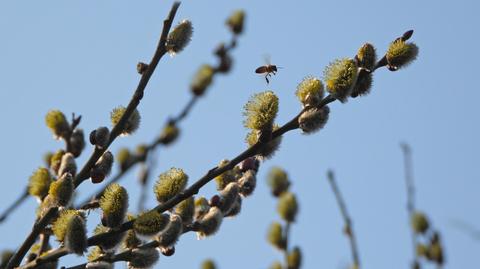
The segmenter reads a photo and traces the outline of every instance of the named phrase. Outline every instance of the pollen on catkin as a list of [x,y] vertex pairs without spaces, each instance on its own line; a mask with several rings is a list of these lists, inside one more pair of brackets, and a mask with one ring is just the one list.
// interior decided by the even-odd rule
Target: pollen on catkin
[[[264,160],[272,158],[277,150],[278,150],[282,141],[282,136],[279,136],[265,143],[259,150],[256,156],[258,160]],[[261,131],[255,130],[251,130],[247,135],[245,139],[246,142],[250,147],[256,144],[259,140],[261,135]],[[273,131],[277,130],[279,128],[278,124],[273,126]]]
[[52,229],[53,233],[59,242],[64,242],[65,238],[66,233],[67,235],[68,226],[70,222],[71,219],[76,216],[83,218],[85,218],[85,216],[81,211],[77,210],[67,209],[69,210],[65,210],[61,211],[57,219],[53,222],[52,227]]
[[191,21],[187,20],[182,20],[174,29],[169,32],[165,46],[169,54],[173,56],[183,50],[189,43],[191,39],[193,32],[193,27]]
[[245,12],[242,10],[235,10],[232,15],[227,19],[226,23],[227,25],[234,34],[238,35],[242,33],[244,28]]
[[356,58],[358,66],[361,67],[365,68],[371,71],[372,71],[375,66],[376,62],[376,57],[377,59],[375,47],[371,44],[370,43],[366,43],[361,47],[360,47],[357,53]]
[[421,234],[425,233],[428,229],[429,227],[429,223],[427,218],[425,214],[421,212],[416,212],[412,215],[411,220],[411,225],[413,230],[417,233]]
[[326,85],[327,90],[331,95],[339,100],[343,103],[347,101],[347,99],[350,95],[356,82],[358,73],[356,64],[354,60],[347,58],[339,59],[332,62],[325,68],[324,73],[324,77]]
[[314,133],[324,127],[329,118],[329,114],[330,110],[328,106],[324,106],[320,108],[313,107],[308,109],[302,113],[298,119],[299,126],[301,130],[302,130],[304,134],[310,134]]
[[287,268],[292,269],[298,269],[301,267],[302,259],[302,254],[300,248],[296,246],[288,254],[287,259]]
[[77,175],[76,174],[77,168],[74,155],[71,153],[65,153],[62,157],[59,169],[58,170],[58,175],[61,176],[65,173],[69,173],[73,176]]
[[[217,185],[217,190],[221,191],[222,190],[230,183],[236,181],[237,177],[237,175],[236,170],[232,169],[230,169],[215,177],[216,187]],[[225,166],[229,163],[229,160],[225,159],[218,164],[218,168],[221,168]]]
[[71,147],[70,152],[73,154],[75,158],[80,156],[82,152],[85,147],[85,142],[84,133],[82,129],[75,129],[72,133],[71,137],[70,138],[70,145]]
[[62,158],[65,153],[65,151],[63,150],[58,150],[52,155],[49,162],[50,164],[50,169],[57,175],[58,175],[58,171],[60,167]]
[[[105,239],[101,241],[98,245],[103,251],[108,252],[113,252],[117,249],[124,238],[126,233],[124,232],[120,232],[122,233],[115,233],[108,235]],[[107,233],[112,231],[112,228],[107,227],[101,224],[98,224],[93,231],[94,235],[102,234]]]
[[171,169],[159,175],[159,178],[156,183],[154,187],[154,192],[159,203],[163,203],[167,201],[182,191],[183,191],[186,186],[188,181],[188,177],[182,169],[176,168],[171,168]]
[[401,38],[391,43],[386,53],[386,56],[389,67],[394,70],[407,66],[416,59],[419,51],[418,47],[415,43],[403,41]]
[[271,129],[276,116],[278,112],[279,102],[278,98],[273,91],[267,91],[255,94],[254,94],[244,106],[244,110],[243,115],[245,116],[244,125],[247,128],[254,130],[266,130]]
[[270,244],[274,247],[282,251],[285,247],[285,243],[283,235],[283,232],[281,224],[277,222],[273,222],[270,226],[267,233],[267,239]]
[[296,94],[300,102],[302,103],[303,107],[313,107],[318,105],[322,99],[324,95],[324,87],[322,82],[316,77],[309,76],[304,78],[302,82],[299,83],[297,87]]
[[48,195],[52,197],[53,201],[59,206],[67,206],[69,203],[72,197],[74,189],[73,178],[71,174],[69,173],[64,173],[59,179],[51,183],[50,186],[49,190]]
[[99,158],[90,172],[90,178],[91,176],[92,183],[99,183],[103,181],[109,174],[113,165],[114,159],[113,154],[109,151],[105,151],[101,157]]
[[53,179],[49,172],[47,168],[40,167],[29,178],[28,191],[29,194],[36,197],[40,202],[48,193],[50,185],[53,181]]
[[87,247],[87,234],[84,217],[79,215],[73,215],[68,222],[64,241],[65,245],[69,252],[74,253],[78,255],[83,255]]
[[213,260],[209,259],[208,259],[204,261],[203,261],[201,265],[201,269],[215,269],[217,268]]
[[45,122],[47,126],[52,132],[55,138],[58,139],[66,137],[67,135],[70,131],[70,126],[64,114],[59,110],[50,110],[45,117]]
[[194,76],[190,85],[190,88],[193,94],[197,96],[202,96],[205,92],[207,88],[211,85],[215,73],[215,69],[210,65],[206,64],[203,64],[198,70]]
[[163,144],[164,145],[169,145],[173,143],[178,137],[180,132],[179,128],[173,122],[169,122],[163,129],[158,139],[159,143]]
[[154,210],[140,214],[134,223],[133,228],[137,236],[141,239],[147,240],[155,236],[162,230],[165,228],[169,221],[168,215],[159,213]]
[[[135,109],[130,116],[126,122],[122,131],[121,134],[125,136],[131,134],[137,130],[140,124],[141,118],[140,114],[137,109]],[[114,108],[110,114],[111,120],[111,122],[113,126],[117,125],[120,120],[124,114],[126,110],[126,108],[122,106],[117,106],[119,107]]]
[[152,267],[155,263],[159,260],[160,256],[158,251],[157,248],[136,248],[138,249],[133,249],[130,256],[127,260],[128,260],[128,268],[133,269],[143,269]]
[[175,244],[182,233],[183,229],[183,224],[182,219],[179,215],[175,214],[171,214],[170,217],[169,222],[165,228],[159,233],[156,239],[159,243],[160,246],[165,248],[173,246]]
[[270,188],[272,195],[276,197],[280,196],[282,193],[287,191],[290,185],[290,181],[289,181],[287,172],[286,171],[279,167],[272,167],[267,177],[267,182]]
[[289,192],[284,192],[279,198],[278,202],[277,211],[282,218],[283,219],[288,222],[294,222],[298,211],[298,206],[296,198],[294,194]]
[[101,198],[99,203],[101,208],[103,212],[102,217],[102,222],[105,226],[112,227],[112,228],[120,225],[124,222],[127,210],[128,210],[128,194],[125,188],[124,188],[118,184],[114,183],[108,186],[104,192]]
[[175,208],[175,214],[178,214],[181,218],[184,224],[186,225],[190,224],[193,220],[194,215],[195,211],[195,204],[194,197],[192,196],[188,198],[179,203]]
[[222,222],[223,218],[223,214],[221,210],[217,207],[211,207],[208,212],[201,219],[197,220],[199,225],[199,230],[198,228],[197,235],[198,239],[202,239],[208,236],[212,235],[217,232]]

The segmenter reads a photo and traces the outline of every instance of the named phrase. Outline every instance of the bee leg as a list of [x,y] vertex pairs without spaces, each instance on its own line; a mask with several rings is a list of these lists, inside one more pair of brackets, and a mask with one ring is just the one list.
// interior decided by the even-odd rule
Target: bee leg
[[269,83],[268,74],[267,76],[266,74],[265,78],[268,85]]

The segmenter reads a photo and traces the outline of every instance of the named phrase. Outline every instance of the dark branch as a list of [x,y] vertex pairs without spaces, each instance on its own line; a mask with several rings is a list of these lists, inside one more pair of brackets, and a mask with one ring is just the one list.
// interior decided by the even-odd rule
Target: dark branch
[[349,238],[352,256],[353,261],[355,268],[360,268],[360,261],[358,248],[355,234],[353,228],[353,223],[348,213],[346,205],[336,183],[335,178],[333,171],[328,171],[327,176],[333,191],[343,219],[345,227],[344,226],[344,231],[348,238]]
[[17,208],[29,197],[28,188],[26,188],[24,192],[0,215],[0,223],[1,223],[6,220],[7,217]]

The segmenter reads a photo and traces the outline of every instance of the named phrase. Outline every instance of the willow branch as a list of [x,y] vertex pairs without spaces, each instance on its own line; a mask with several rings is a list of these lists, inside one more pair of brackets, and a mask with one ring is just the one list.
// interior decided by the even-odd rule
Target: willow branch
[[[404,159],[404,169],[405,179],[407,198],[407,210],[409,218],[409,223],[415,213],[415,190],[413,177],[412,158],[411,154],[411,150],[408,144],[404,143],[400,145],[402,150]],[[418,261],[418,255],[416,250],[417,242],[417,236],[413,229],[409,229],[411,230],[411,237],[413,253],[414,261],[412,262],[417,263]]]
[[353,223],[348,213],[346,205],[336,183],[335,178],[333,171],[329,171],[327,175],[338,205],[345,225],[344,230],[345,233],[349,239],[352,256],[353,261],[355,268],[360,268],[360,261],[358,248],[355,234],[353,228]]
[[[200,178],[193,184],[182,192],[176,195],[164,203],[161,204],[152,209],[160,213],[162,213],[172,208],[184,200],[198,193],[201,188],[216,177],[229,170],[233,169],[235,165],[248,158],[256,155],[269,141],[259,141],[232,159],[226,164],[220,167],[217,166],[209,170],[205,175]],[[108,232],[97,234],[87,239],[88,246],[92,246],[97,245],[111,236],[117,235],[133,228],[134,220],[124,223]],[[279,137],[288,132],[299,128],[298,119],[300,115],[307,109],[303,108],[301,112],[288,122],[273,132],[271,138],[272,140]],[[320,101],[316,108],[320,109],[336,100],[333,96],[329,95]],[[50,261],[51,257],[47,253],[38,264]],[[57,258],[62,249],[56,249],[54,258]],[[28,264],[21,269],[32,268],[30,264]],[[372,74],[375,70],[371,70]]]
[[284,253],[285,264],[287,267],[288,263],[289,247],[289,238],[290,234],[291,222],[289,221],[287,221],[285,226],[284,235],[284,241],[285,247],[283,251]]
[[[113,141],[118,137],[123,130],[128,120],[143,98],[144,91],[154,71],[160,60],[167,51],[165,44],[174,18],[180,4],[180,2],[175,2],[172,7],[167,17],[164,21],[163,29],[161,35],[157,48],[148,67],[143,74],[137,87],[124,113],[118,123],[113,128],[110,133],[110,138],[106,147],[102,148],[96,147],[90,158],[76,176],[74,180],[75,188],[85,180],[89,178],[91,169]],[[48,214],[35,224],[30,234],[20,248],[14,255],[7,266],[7,269],[15,267],[19,265],[23,257],[33,244],[41,231],[47,226],[51,219],[47,218]],[[54,211],[58,211],[57,207]]]
[[9,215],[17,208],[29,197],[28,188],[25,188],[25,191],[8,207],[5,210],[0,216],[0,223],[1,223],[6,220]]

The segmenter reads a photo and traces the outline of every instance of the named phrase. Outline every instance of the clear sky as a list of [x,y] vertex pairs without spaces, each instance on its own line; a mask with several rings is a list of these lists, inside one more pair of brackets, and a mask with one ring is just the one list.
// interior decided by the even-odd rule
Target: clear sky
[[[304,250],[304,268],[341,268],[350,262],[348,242],[341,232],[342,220],[325,175],[327,169],[333,168],[353,219],[364,268],[407,268],[412,254],[405,206],[406,200],[400,142],[405,141],[412,145],[417,189],[417,206],[428,213],[434,226],[441,231],[446,249],[447,268],[471,268],[477,265],[480,242],[454,225],[454,221],[463,221],[480,229],[478,210],[480,182],[479,157],[480,147],[478,71],[480,40],[478,36],[478,1],[227,1],[183,1],[175,21],[185,18],[192,20],[195,30],[192,43],[175,58],[165,57],[158,66],[139,108],[142,118],[141,129],[131,137],[120,138],[110,147],[114,153],[122,146],[133,146],[154,139],[167,117],[178,112],[189,97],[188,87],[193,74],[201,63],[216,63],[211,50],[220,42],[231,38],[223,22],[234,9],[243,8],[248,13],[246,30],[234,52],[235,66],[230,75],[217,77],[213,86],[181,126],[183,135],[174,146],[157,151],[157,174],[173,166],[184,168],[193,182],[224,158],[232,158],[245,149],[244,137],[247,132],[242,125],[242,106],[253,93],[273,89],[281,99],[278,123],[283,124],[301,110],[294,94],[296,86],[307,74],[321,77],[325,66],[335,58],[352,57],[364,42],[374,43],[382,55],[391,40],[410,29],[416,30],[412,39],[420,48],[419,59],[407,68],[394,73],[382,68],[375,73],[373,90],[369,96],[331,105],[330,120],[323,131],[307,137],[296,131],[288,133],[275,157],[262,165],[254,196],[244,201],[242,215],[225,221],[217,236],[199,242],[192,233],[181,238],[174,257],[161,257],[158,268],[198,268],[201,260],[213,256],[220,268],[266,268],[281,255],[266,243],[265,234],[270,222],[278,219],[275,202],[266,186],[265,177],[271,166],[278,165],[288,170],[301,207],[299,217],[292,229],[291,242]],[[120,104],[126,105],[139,79],[135,66],[138,61],[148,61],[154,51],[164,18],[173,1],[17,1],[0,1],[0,120],[2,124],[0,164],[3,185],[0,191],[0,209],[5,208],[23,189],[31,172],[42,164],[42,154],[63,147],[44,125],[44,115],[49,109],[57,108],[69,115],[74,112],[83,116],[81,126],[88,133],[96,127],[109,124],[109,111]],[[5,222],[0,225],[0,249],[17,247],[31,228],[36,202],[31,198]],[[283,67],[267,88],[264,80],[253,72],[266,54],[271,56],[272,62]],[[120,183],[129,189],[132,209],[136,209],[139,190],[133,171]],[[85,182],[79,189],[82,198],[98,187]],[[74,265],[81,259],[70,257],[61,261],[62,266]],[[211,196],[214,192],[214,183],[201,190],[202,195]],[[88,147],[78,163],[82,165],[92,148]],[[99,219],[98,213],[92,213],[90,227]],[[151,194],[148,206],[156,205]]]

